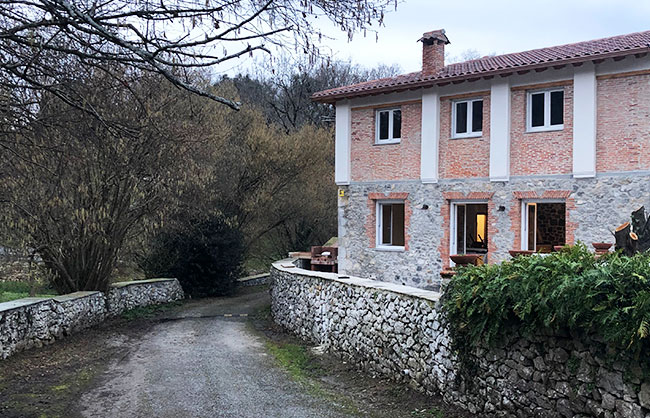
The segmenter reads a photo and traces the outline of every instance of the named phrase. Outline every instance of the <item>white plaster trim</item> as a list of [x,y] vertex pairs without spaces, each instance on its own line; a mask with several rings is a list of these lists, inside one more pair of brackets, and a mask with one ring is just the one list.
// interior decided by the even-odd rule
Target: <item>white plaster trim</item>
[[436,178],[422,178],[421,181],[422,183],[427,184],[433,184],[438,183],[438,179]]
[[[284,267],[290,263],[293,263],[294,259],[285,259],[272,264],[272,268],[280,271],[301,276],[327,280],[349,285],[387,291],[395,293],[436,302],[440,299],[441,294],[438,292],[420,289],[413,287],[391,283],[345,275],[334,273],[319,272],[307,270],[296,267]],[[343,276],[348,278],[341,278]]]
[[596,147],[597,105],[597,82],[594,64],[586,63],[584,65],[575,69],[574,78],[574,97],[573,120],[573,169],[574,177],[584,177],[595,176],[596,170]]
[[508,79],[497,79],[492,84],[491,89],[490,112],[490,152],[489,173],[491,181],[508,181],[510,174],[510,138],[511,96],[510,85]]
[[351,177],[351,112],[349,102],[346,101],[336,102],[335,135],[335,183],[338,185],[349,185]]
[[440,125],[439,123],[440,115],[439,94],[435,91],[429,91],[422,94],[421,131],[421,152],[420,175],[422,182],[436,183],[438,178],[438,169]]
[[403,246],[383,245],[379,245],[374,248],[374,250],[382,252],[405,252],[405,247]]

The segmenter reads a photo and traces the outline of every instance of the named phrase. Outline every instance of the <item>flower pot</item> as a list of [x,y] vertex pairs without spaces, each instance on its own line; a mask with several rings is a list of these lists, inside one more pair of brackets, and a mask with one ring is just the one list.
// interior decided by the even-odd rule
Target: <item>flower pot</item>
[[476,265],[478,259],[482,257],[482,254],[458,254],[454,255],[451,255],[450,258],[456,265],[461,266],[472,265]]
[[611,248],[613,244],[611,243],[600,242],[596,243],[592,243],[593,248],[594,247],[596,251],[600,251],[607,252]]
[[553,246],[553,250],[557,252],[562,251],[564,247],[563,245],[555,245],[557,246]]
[[510,250],[509,253],[513,258],[520,256],[524,256],[531,255],[535,252],[531,250]]

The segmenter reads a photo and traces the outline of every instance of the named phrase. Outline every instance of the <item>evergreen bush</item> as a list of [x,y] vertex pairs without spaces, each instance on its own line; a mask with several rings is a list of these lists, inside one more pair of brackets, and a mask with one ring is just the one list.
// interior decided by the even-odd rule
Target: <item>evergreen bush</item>
[[241,277],[244,248],[242,234],[223,217],[215,216],[208,219],[185,223],[186,227],[164,231],[154,238],[149,252],[142,262],[142,266],[148,277],[174,277],[178,279],[185,292],[194,297],[229,295],[235,290],[238,278]]
[[642,253],[629,257],[616,252],[597,258],[582,243],[547,255],[520,256],[498,264],[461,268],[446,289],[442,301],[446,319],[455,349],[461,352],[478,346],[493,345],[516,331],[522,336],[548,332],[595,336],[611,347],[638,355],[647,348],[650,331],[650,254]]

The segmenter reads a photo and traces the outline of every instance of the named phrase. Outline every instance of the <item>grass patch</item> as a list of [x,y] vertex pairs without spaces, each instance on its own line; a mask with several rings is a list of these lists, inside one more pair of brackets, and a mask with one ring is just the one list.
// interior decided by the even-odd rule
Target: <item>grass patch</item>
[[[30,284],[26,282],[16,281],[0,282],[0,303],[28,297],[30,293]],[[36,290],[36,297],[49,297],[56,296],[56,292],[50,289],[39,288],[37,285]]]
[[288,343],[277,343],[267,342],[267,349],[275,358],[278,363],[286,370],[294,380],[303,381],[308,378],[317,376],[321,368],[312,361],[306,348],[300,345]]
[[179,301],[175,301],[175,302],[139,307],[129,310],[121,314],[122,318],[127,320],[144,319],[150,319],[164,312],[166,312],[182,304],[183,303]]
[[51,387],[52,391],[57,392],[63,391],[69,389],[69,385],[67,384],[60,384],[62,385],[58,385]]

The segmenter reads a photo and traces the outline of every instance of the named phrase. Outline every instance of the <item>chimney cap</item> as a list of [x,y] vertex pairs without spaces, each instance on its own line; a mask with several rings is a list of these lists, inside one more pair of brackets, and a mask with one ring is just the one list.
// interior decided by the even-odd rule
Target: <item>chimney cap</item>
[[422,37],[418,40],[428,45],[432,45],[435,41],[439,41],[445,44],[451,43],[445,34],[445,29],[436,30],[424,33]]

